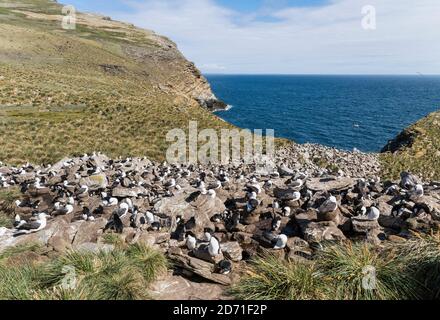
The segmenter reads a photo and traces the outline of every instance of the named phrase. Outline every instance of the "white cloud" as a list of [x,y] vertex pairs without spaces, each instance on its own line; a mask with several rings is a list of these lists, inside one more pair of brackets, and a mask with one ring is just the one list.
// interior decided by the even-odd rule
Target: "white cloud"
[[[259,21],[254,15],[244,15],[219,6],[212,0],[147,0],[140,4],[132,4],[137,9],[135,14],[125,14],[111,13],[114,18],[134,23],[139,26],[150,29],[169,37],[177,43],[184,54],[206,72],[251,73],[331,73],[394,74],[409,73],[440,74],[440,0],[335,0],[329,5],[318,7],[285,8],[269,12],[274,19],[270,22]],[[377,30],[364,30],[361,25],[362,17],[361,11],[364,5],[374,5],[377,11]]]

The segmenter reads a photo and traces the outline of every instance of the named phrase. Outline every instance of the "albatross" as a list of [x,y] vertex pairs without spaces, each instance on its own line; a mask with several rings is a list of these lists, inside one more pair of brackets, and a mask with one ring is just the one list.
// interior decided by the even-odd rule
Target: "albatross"
[[37,217],[37,220],[25,222],[21,222],[16,228],[16,234],[23,234],[34,233],[39,231],[45,228],[47,224],[47,214],[43,212],[44,213],[39,213]]

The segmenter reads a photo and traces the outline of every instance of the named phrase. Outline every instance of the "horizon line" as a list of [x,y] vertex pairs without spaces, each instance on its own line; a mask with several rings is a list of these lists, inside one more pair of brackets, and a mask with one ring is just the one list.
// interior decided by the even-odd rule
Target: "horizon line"
[[358,73],[354,74],[322,73],[323,74],[315,73],[229,73],[207,72],[202,72],[203,75],[214,75],[237,76],[417,76],[421,77],[430,76],[428,77],[435,76],[440,76],[440,74],[425,74],[419,73],[397,74],[364,74]]

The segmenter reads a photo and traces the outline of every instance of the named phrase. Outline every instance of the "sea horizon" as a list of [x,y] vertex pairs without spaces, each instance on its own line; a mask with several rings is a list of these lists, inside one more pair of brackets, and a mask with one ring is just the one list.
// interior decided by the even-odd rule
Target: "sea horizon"
[[440,76],[436,75],[321,75],[309,74],[305,75],[233,74],[206,74],[214,93],[229,106],[228,110],[215,112],[220,118],[242,128],[255,129],[273,128],[277,137],[289,139],[298,143],[314,143],[345,150],[357,149],[366,152],[380,152],[385,145],[403,130],[412,124],[431,113],[440,109]]

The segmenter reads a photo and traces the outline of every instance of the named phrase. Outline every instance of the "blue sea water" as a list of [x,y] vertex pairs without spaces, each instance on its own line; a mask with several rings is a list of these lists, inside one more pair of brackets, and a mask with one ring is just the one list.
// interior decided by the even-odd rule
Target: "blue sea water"
[[274,129],[276,136],[291,139],[299,143],[317,143],[349,150],[355,148],[368,152],[380,151],[387,142],[408,126],[432,112],[440,109],[440,76],[325,76],[213,75],[206,75],[216,96],[232,106],[230,110],[216,112],[221,118],[242,128],[257,129]]

